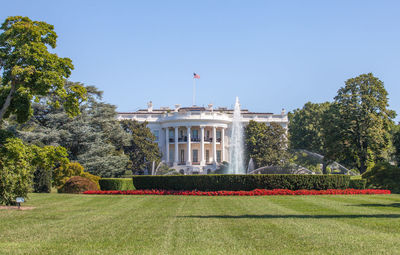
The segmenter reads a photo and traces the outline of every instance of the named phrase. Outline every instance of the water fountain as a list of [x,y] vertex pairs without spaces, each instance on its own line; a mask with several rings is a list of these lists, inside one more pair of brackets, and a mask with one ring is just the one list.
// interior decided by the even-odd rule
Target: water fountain
[[228,170],[228,174],[245,174],[244,157],[244,136],[240,106],[239,99],[237,96],[236,99],[234,110],[232,125],[230,137],[230,164]]

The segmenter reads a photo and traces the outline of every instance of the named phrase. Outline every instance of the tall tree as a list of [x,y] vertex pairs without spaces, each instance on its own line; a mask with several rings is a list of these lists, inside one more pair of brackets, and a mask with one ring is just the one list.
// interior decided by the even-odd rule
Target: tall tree
[[[66,148],[71,161],[77,161],[83,165],[88,172],[104,177],[114,177],[122,175],[126,171],[129,160],[128,156],[124,155],[123,148],[128,144],[130,137],[122,128],[119,122],[116,118],[116,107],[112,105],[102,102],[102,92],[93,86],[86,86],[88,100],[80,106],[80,110],[81,114],[71,119],[63,110],[62,108],[48,107],[47,102],[57,100],[52,97],[48,97],[33,105],[34,114],[28,122],[17,127],[18,134],[23,140],[36,145],[60,145]],[[68,81],[65,87],[68,88],[76,84]]]
[[129,120],[125,120],[120,122],[124,130],[131,135],[131,139],[129,145],[125,146],[125,153],[129,155],[131,166],[131,170],[135,173],[142,172],[147,169],[151,169],[151,165],[153,161],[157,164],[161,159],[161,154],[158,145],[155,141],[155,137],[147,126],[147,122],[141,123],[134,121]]
[[301,109],[297,109],[288,114],[289,118],[289,133],[290,147],[293,149],[303,149],[322,154],[324,153],[324,138],[322,130],[323,128],[322,121],[323,123],[323,117],[326,110],[329,109],[330,104],[329,102],[321,103],[315,103],[307,102]]
[[388,94],[384,87],[384,83],[371,73],[367,73],[347,80],[344,87],[340,88],[335,99],[334,105],[330,108],[327,127],[328,140],[326,146],[329,155],[332,156],[340,157],[344,160],[352,161],[351,167],[356,167],[362,174],[366,171],[368,167],[381,158],[388,148],[390,136],[390,128],[392,125],[392,120],[395,116],[394,111],[388,109]]
[[394,148],[394,157],[396,161],[398,167],[400,167],[400,124],[396,124],[398,125],[394,126],[393,135],[393,141],[392,141]]
[[245,143],[247,155],[247,159],[252,158],[255,164],[256,168],[267,166],[278,166],[282,165],[286,162],[288,157],[287,150],[287,143],[286,130],[280,125],[276,123],[270,123],[270,125],[263,123],[252,121],[251,120],[245,129]]
[[0,35],[0,72],[2,72],[2,82],[0,85],[0,122],[11,114],[15,114],[17,121],[21,123],[26,121],[32,113],[31,105],[33,100],[38,100],[38,97],[45,96],[49,94],[56,94],[58,99],[54,102],[54,106],[58,106],[62,104],[68,115],[73,116],[79,114],[79,102],[85,99],[85,90],[82,86],[76,85],[67,91],[64,87],[64,80],[69,77],[73,68],[72,61],[68,58],[60,58],[54,53],[48,52],[48,47],[55,48],[56,44],[57,36],[52,25],[39,21],[33,21],[26,17],[17,16],[13,17],[8,17],[0,27],[3,31]]

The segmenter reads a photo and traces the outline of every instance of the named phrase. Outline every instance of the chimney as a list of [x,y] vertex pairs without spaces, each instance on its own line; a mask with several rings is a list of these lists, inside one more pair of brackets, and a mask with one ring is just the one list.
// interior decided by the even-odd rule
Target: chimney
[[151,101],[147,103],[148,109],[147,107],[148,112],[152,112],[153,110],[153,105],[152,101]]
[[281,115],[285,115],[286,113],[284,107],[281,112]]

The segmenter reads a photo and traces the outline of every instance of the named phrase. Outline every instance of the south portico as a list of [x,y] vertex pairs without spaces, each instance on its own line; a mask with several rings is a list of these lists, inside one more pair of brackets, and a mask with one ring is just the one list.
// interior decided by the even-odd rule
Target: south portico
[[165,141],[162,151],[165,151],[163,161],[169,166],[177,170],[182,170],[186,173],[206,173],[210,170],[215,170],[219,164],[227,160],[227,143],[229,139],[226,135],[226,131],[228,127],[227,123],[166,123],[162,125]]

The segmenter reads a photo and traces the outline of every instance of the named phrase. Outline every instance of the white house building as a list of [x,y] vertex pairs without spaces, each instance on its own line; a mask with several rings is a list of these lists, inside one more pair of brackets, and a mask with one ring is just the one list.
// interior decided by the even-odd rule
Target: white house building
[[[233,110],[221,107],[214,109],[212,104],[207,107],[182,107],[176,104],[174,110],[167,107],[162,107],[159,109],[153,109],[153,104],[149,101],[147,109],[142,109],[135,112],[119,112],[118,119],[128,119],[135,120],[139,122],[147,122],[149,127],[154,135],[162,153],[162,161],[171,167],[179,171],[182,170],[186,173],[207,173],[208,170],[215,170],[219,164],[225,161],[229,162],[229,140],[232,122]],[[241,110],[243,124],[245,125],[251,120],[268,123],[275,122],[282,125],[282,127],[287,128],[288,122],[288,117],[284,110],[279,114],[256,112],[251,112],[245,109]]]

